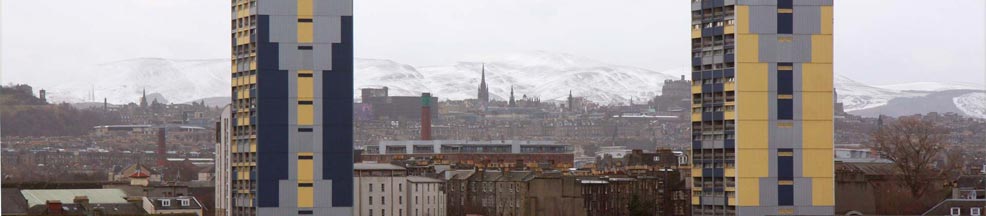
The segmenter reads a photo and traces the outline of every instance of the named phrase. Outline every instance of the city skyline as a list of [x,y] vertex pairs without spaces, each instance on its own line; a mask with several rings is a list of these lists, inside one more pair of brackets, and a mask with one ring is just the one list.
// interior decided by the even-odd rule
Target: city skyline
[[[594,8],[591,3],[576,1],[559,7],[543,2],[428,2],[418,5],[407,2],[377,0],[358,2],[356,6],[356,26],[356,57],[389,59],[418,66],[454,63],[461,60],[479,60],[505,52],[543,50],[580,55],[615,64],[634,66],[660,71],[686,68],[688,59],[675,55],[679,51],[687,52],[687,48],[671,42],[685,37],[678,26],[687,25],[686,15],[673,9],[687,6],[687,2],[645,2],[633,1]],[[206,29],[230,25],[227,19],[208,11],[227,10],[224,2],[179,0],[175,1],[111,1],[106,4],[86,4],[78,2],[42,1],[5,1],[2,6],[0,45],[4,47],[2,61],[3,83],[29,83],[41,87],[50,87],[67,80],[78,79],[75,75],[100,64],[134,58],[155,57],[174,59],[199,59],[226,58],[228,38],[218,31],[184,27],[197,26]],[[965,0],[949,4],[938,4],[927,7],[922,4],[883,4],[879,1],[844,1],[835,12],[836,26],[835,51],[836,73],[873,85],[926,81],[983,83],[984,64],[959,64],[984,59],[986,51],[966,47],[983,47],[983,15],[984,1]],[[59,30],[37,27],[56,24],[66,26],[71,32],[84,32],[101,36],[57,37]],[[30,13],[32,7],[52,8],[57,11],[48,17]],[[596,27],[602,22],[617,22],[633,28]],[[611,10],[629,4],[639,5],[622,14]],[[581,34],[595,28],[621,34]],[[966,16],[961,23],[941,20],[952,16]],[[905,41],[935,41],[935,43],[916,43],[909,46],[896,46]],[[883,32],[892,38],[876,37],[865,33],[870,31]],[[116,19],[117,11],[126,11],[130,19]],[[179,10],[188,17],[172,17],[164,15]],[[605,16],[593,18],[578,16],[585,13],[600,13]],[[397,38],[395,32],[425,32],[434,34],[404,34]],[[874,74],[895,73],[892,77],[872,75],[863,71],[879,71]],[[443,3],[456,10],[432,10]],[[464,34],[481,31],[483,27],[490,28],[490,34]],[[158,34],[161,29],[175,30],[179,34]],[[451,46],[428,42],[422,38],[445,42]],[[507,20],[496,19],[498,14],[510,14]],[[432,50],[427,56],[411,50]],[[907,16],[909,10],[927,16]],[[413,22],[426,22],[434,25],[414,26]],[[603,50],[598,49],[600,43],[611,43]],[[160,41],[153,44],[139,43],[145,40]],[[47,64],[54,59],[64,64]],[[67,8],[87,8],[91,10],[75,10]],[[507,34],[503,32],[525,32],[521,34]],[[519,3],[524,7],[505,6]],[[55,51],[68,48],[74,52]],[[926,29],[926,31],[911,31],[907,29]],[[432,14],[428,16],[414,16],[422,13]],[[915,61],[915,59],[933,59],[929,61]],[[387,7],[394,4],[408,7]],[[413,10],[399,10],[394,8],[409,8]],[[122,29],[110,26],[129,26]],[[518,21],[535,20],[529,23]],[[33,73],[19,73],[28,70]]]

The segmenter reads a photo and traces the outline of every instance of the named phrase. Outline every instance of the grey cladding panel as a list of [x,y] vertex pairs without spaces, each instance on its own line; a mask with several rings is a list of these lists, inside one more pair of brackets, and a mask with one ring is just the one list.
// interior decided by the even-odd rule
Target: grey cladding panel
[[777,7],[774,5],[770,5],[768,6],[749,6],[749,28],[750,33],[761,34],[775,34],[777,31]]
[[[313,52],[313,57],[315,60],[314,64],[314,68],[316,72],[316,80],[321,80],[318,75],[322,73],[321,71],[330,70],[332,69],[332,48],[331,44],[323,43],[316,43]],[[316,88],[316,94],[320,94],[321,89]]]
[[[758,42],[759,48],[758,53],[760,62],[769,63],[777,63],[778,48],[777,35],[773,34],[762,34],[758,36]],[[772,73],[770,77],[775,77],[776,73]],[[770,64],[770,67],[775,67],[775,64]],[[776,87],[772,87],[771,89],[776,89]],[[775,71],[774,69],[770,71]]]
[[257,12],[262,15],[290,15],[297,14],[297,0],[257,0]]
[[297,181],[285,180],[280,180],[279,183],[279,197],[280,207],[285,208],[283,207],[297,208]]
[[298,44],[294,43],[282,43],[278,46],[279,50],[279,69],[284,70],[296,70],[301,69],[301,57],[298,51]]
[[776,178],[766,177],[768,178],[763,178],[759,179],[760,199],[760,206],[777,206],[777,196],[778,192],[777,190],[778,182]]
[[270,27],[269,38],[270,42],[279,43],[297,43],[297,16],[292,15],[290,16],[269,16]]
[[796,6],[800,5],[815,6],[829,5],[833,5],[833,0],[793,0],[793,4]]
[[775,5],[776,7],[777,0],[737,0],[737,4],[742,5],[748,5],[752,6],[761,5]]
[[314,43],[337,43],[341,42],[341,18],[336,16],[315,16],[314,19]]
[[314,14],[320,16],[353,16],[353,0],[313,0],[314,6]]
[[314,182],[314,202],[315,207],[330,207],[332,202],[332,198],[331,196],[333,188],[332,187],[332,180],[322,180],[316,179]]
[[793,25],[794,29],[794,34],[816,34],[820,33],[821,26],[820,19],[821,9],[817,6],[795,6],[793,16],[794,21]]

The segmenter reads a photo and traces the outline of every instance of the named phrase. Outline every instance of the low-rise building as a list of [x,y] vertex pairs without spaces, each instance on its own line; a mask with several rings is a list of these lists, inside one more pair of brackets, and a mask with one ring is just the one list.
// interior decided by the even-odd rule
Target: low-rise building
[[394,160],[403,160],[409,158],[432,158],[441,164],[464,164],[471,165],[481,168],[509,168],[562,169],[572,168],[574,161],[574,149],[571,145],[547,141],[509,140],[481,141],[451,140],[410,140],[406,141],[382,141],[377,145],[366,145],[362,160],[367,161],[376,161],[382,163],[387,163]]
[[408,171],[403,167],[391,164],[379,163],[355,163],[354,168],[354,215],[358,216],[391,215],[404,216],[419,215],[442,216],[446,214],[446,199],[444,181],[437,179],[419,176],[408,176]]
[[202,216],[203,214],[204,207],[195,197],[189,196],[179,196],[177,197],[143,197],[142,202],[143,209],[149,214],[156,214],[169,215],[180,214]]

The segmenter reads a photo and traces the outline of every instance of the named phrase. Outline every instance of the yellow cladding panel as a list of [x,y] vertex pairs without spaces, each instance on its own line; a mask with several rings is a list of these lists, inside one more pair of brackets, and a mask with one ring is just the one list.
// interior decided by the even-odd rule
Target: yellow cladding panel
[[301,18],[312,18],[313,14],[313,0],[299,0],[297,1],[298,9],[298,17]]
[[735,177],[736,172],[735,169],[736,168],[725,168],[724,171],[724,176],[729,177]]
[[702,93],[702,85],[698,82],[694,83],[693,84],[691,87],[691,91],[693,94],[698,93]]
[[727,120],[735,120],[735,111],[725,111],[724,114],[724,119]]
[[297,93],[299,100],[312,100],[314,97],[314,90],[313,86],[314,82],[314,78],[310,76],[306,77],[299,76],[302,74],[313,74],[313,70],[298,70],[299,77],[297,78],[298,86]]
[[692,196],[692,204],[695,205],[699,205],[700,203],[700,197],[698,196]]
[[702,121],[702,113],[700,112],[693,112],[691,115],[691,121],[695,122],[699,122]]
[[692,168],[691,174],[692,172],[692,177],[702,177],[702,168]]
[[724,34],[735,34],[735,25],[728,25],[724,27]]
[[768,130],[769,122],[765,120],[761,121],[745,120],[739,120],[737,124],[737,148],[742,149],[764,149],[768,148],[768,140],[769,134]]
[[737,200],[736,204],[739,206],[759,206],[759,199],[760,201],[759,192],[760,194],[759,185],[759,178],[751,177],[747,178],[736,178],[737,190]]
[[[768,162],[769,154],[769,149],[737,149],[736,177],[767,177],[769,173],[769,166]],[[744,185],[739,186],[740,187],[744,187]]]
[[821,6],[821,16],[820,18],[821,32],[819,33],[823,34],[832,35],[833,33],[833,7],[831,6]]
[[691,36],[693,39],[700,38],[701,38],[701,29],[692,28],[691,32]]
[[834,191],[835,191],[833,178],[812,178],[812,204],[816,206],[834,206]]
[[297,196],[298,203],[297,204],[299,208],[309,208],[313,207],[313,188],[311,187],[298,187],[298,191]]
[[802,92],[802,106],[803,108],[802,119],[807,120],[831,120],[833,117],[834,110],[832,102],[833,100],[833,96],[831,92]]
[[311,159],[300,159],[298,160],[297,171],[297,178],[299,182],[307,183],[311,183],[313,180],[313,160]]
[[808,149],[829,149],[833,148],[833,140],[834,128],[832,120],[823,120],[819,121],[815,120],[802,121],[802,130],[803,138],[802,147]]
[[833,65],[829,63],[818,64],[808,63],[802,63],[802,89],[807,92],[810,91],[831,92],[833,89]]
[[734,91],[735,89],[735,82],[727,82],[722,85],[724,86],[723,89],[725,91]]
[[250,145],[250,152],[256,152],[257,146],[255,142],[251,142]]
[[819,177],[830,178],[834,176],[834,160],[833,151],[830,147],[829,149],[802,149],[803,159],[803,167],[802,172],[804,177]]
[[736,34],[744,34],[749,33],[749,10],[748,6],[744,5],[736,5],[735,11],[736,23]]
[[313,105],[309,104],[299,104],[297,107],[298,114],[297,115],[297,124],[302,125],[312,125],[314,117],[313,116]]
[[741,63],[746,62],[759,62],[759,46],[758,35],[752,34],[739,34],[736,36],[737,46],[736,50],[737,54],[736,57],[736,61]]
[[[769,78],[769,68],[767,63],[738,63],[736,67],[736,91],[750,91],[765,92],[769,90],[768,84]],[[742,99],[739,99],[740,103],[744,103]]]
[[313,23],[311,22],[299,22],[298,24],[297,35],[297,39],[299,43],[311,43],[313,40]]
[[813,63],[833,63],[833,35],[812,35],[811,48],[811,58]]
[[[768,92],[741,92],[743,91],[737,93],[737,106],[736,110],[738,119],[743,120],[767,120],[769,108],[768,105]],[[739,127],[745,127],[744,125]]]

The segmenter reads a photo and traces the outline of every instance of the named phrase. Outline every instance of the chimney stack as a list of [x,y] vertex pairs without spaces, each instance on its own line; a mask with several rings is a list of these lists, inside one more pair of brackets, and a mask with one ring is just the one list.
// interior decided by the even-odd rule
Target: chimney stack
[[61,201],[57,200],[48,200],[46,201],[47,213],[49,215],[60,215],[64,214],[62,205]]
[[422,93],[421,100],[422,105],[421,114],[421,124],[420,128],[421,136],[421,140],[431,140],[431,103],[432,101],[430,93]]
[[157,138],[158,138],[157,142],[158,146],[157,153],[157,164],[160,168],[166,165],[166,160],[167,156],[165,139],[166,135],[166,127],[162,127],[158,129]]
[[89,204],[89,198],[86,196],[75,196],[73,199],[73,203],[81,205],[85,205]]

